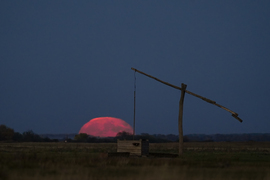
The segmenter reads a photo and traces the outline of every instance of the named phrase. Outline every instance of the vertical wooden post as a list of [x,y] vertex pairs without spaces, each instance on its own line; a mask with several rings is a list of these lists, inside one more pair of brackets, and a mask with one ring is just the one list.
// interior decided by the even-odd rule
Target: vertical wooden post
[[181,95],[179,103],[179,111],[178,122],[179,138],[179,155],[180,157],[183,153],[183,124],[182,126],[183,120],[183,107],[185,92],[187,85],[183,83],[181,85]]
[[134,141],[135,133],[135,119],[136,105],[136,92],[134,89],[134,111],[133,124],[133,139]]
[[133,125],[133,139],[134,141],[135,133],[135,122],[136,108],[136,69],[134,72],[134,110]]

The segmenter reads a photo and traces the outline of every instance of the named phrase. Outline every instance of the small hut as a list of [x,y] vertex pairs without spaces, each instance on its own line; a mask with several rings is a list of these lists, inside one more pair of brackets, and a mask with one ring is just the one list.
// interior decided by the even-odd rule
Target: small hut
[[149,141],[144,139],[136,140],[119,140],[118,138],[117,143],[117,152],[121,152],[122,153],[127,152],[131,154],[129,155],[142,156],[148,156],[149,154]]

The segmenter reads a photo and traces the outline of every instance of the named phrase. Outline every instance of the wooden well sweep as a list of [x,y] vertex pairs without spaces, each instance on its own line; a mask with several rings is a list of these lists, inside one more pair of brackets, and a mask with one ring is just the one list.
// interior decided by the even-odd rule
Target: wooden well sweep
[[119,140],[118,138],[117,143],[117,152],[127,152],[131,154],[129,155],[144,156],[148,156],[149,154],[149,141],[144,139],[136,140]]
[[[183,83],[182,83],[181,87],[176,86],[167,82],[161,80],[155,77],[138,70],[134,68],[130,68],[136,73],[137,72],[164,84],[179,90],[181,90],[181,95],[179,103],[179,110],[178,121],[179,139],[179,155],[180,157],[183,153],[183,128],[182,124],[183,120],[183,105],[185,93],[192,95],[205,101],[212,104],[217,106],[231,113],[233,117],[237,119],[238,121],[242,122],[242,119],[239,118],[237,113],[219,104],[218,104],[214,101],[199,95],[194,93],[187,90],[186,89],[187,85]],[[136,90],[136,77],[134,73],[135,80],[134,89],[134,118],[133,137],[135,133],[135,108]]]

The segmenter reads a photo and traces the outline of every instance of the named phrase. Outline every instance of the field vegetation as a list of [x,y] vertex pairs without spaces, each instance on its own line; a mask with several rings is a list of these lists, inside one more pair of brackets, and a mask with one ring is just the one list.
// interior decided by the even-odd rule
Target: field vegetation
[[[94,179],[115,179],[119,180],[123,179],[127,180],[134,179],[151,179],[155,180],[164,179],[192,179],[208,179],[256,179],[265,180],[270,179],[270,142],[249,142],[245,143],[223,142],[202,142],[196,143],[190,142],[184,144],[184,155],[176,158],[146,157],[108,157],[107,152],[116,152],[116,143],[77,143],[51,142],[47,143],[31,142],[25,143],[0,143],[0,180],[28,180],[41,179],[57,180],[61,179],[66,180],[81,179],[79,180]],[[178,143],[150,143],[150,153],[178,153]]]

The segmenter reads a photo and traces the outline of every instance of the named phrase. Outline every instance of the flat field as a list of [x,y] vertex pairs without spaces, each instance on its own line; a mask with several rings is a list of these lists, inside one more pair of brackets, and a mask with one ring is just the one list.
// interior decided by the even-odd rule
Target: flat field
[[[266,180],[270,179],[270,142],[249,142],[245,143],[223,142],[212,142],[184,143],[184,155],[176,158],[146,157],[107,157],[107,152],[116,152],[116,143],[64,143],[60,142],[58,143],[0,143],[0,180],[41,180],[45,179],[52,180],[72,180],[78,179],[82,180],[91,179],[113,179],[117,180],[146,179],[154,180],[165,179],[172,180],[176,179],[201,180],[232,179],[243,180],[248,179],[252,180],[257,179],[262,180]],[[178,143],[150,143],[150,153],[178,153]]]

